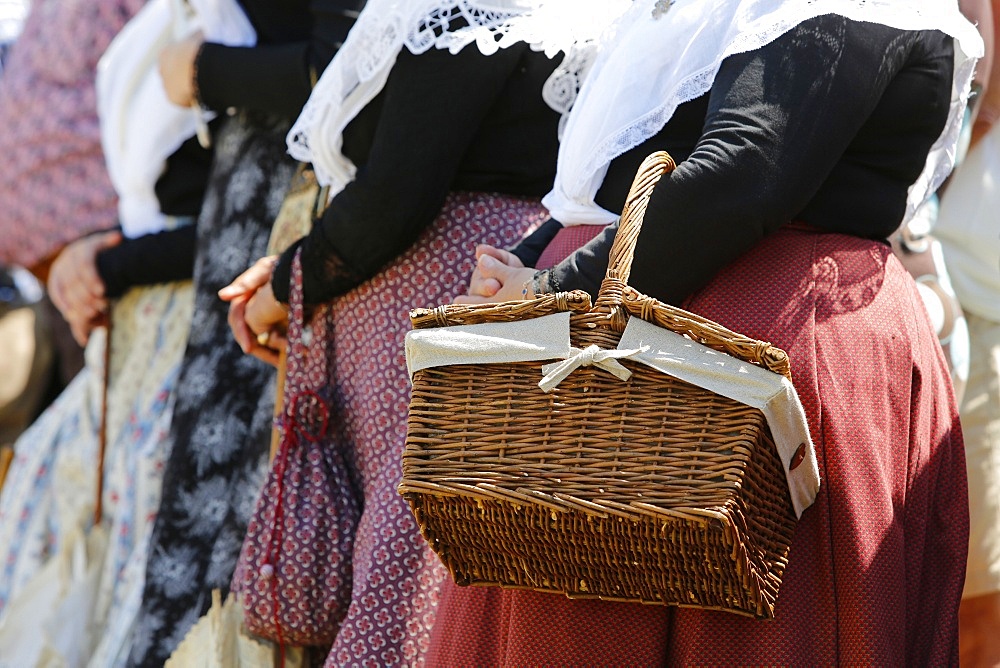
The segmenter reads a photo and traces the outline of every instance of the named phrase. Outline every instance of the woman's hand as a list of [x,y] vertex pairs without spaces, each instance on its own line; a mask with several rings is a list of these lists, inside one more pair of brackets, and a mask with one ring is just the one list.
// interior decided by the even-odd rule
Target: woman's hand
[[454,301],[458,304],[481,304],[534,298],[530,284],[536,270],[524,267],[519,258],[509,252],[486,245],[480,245],[476,247],[477,265],[470,282],[469,295],[459,296]]
[[168,99],[173,103],[182,107],[192,107],[195,103],[195,92],[196,88],[195,77],[195,61],[204,38],[201,32],[197,32],[182,40],[171,44],[162,50],[159,56],[159,68],[161,76]]
[[47,283],[47,287],[51,300],[69,324],[74,339],[82,346],[86,344],[93,329],[103,324],[109,303],[105,297],[105,286],[98,272],[96,258],[99,252],[122,242],[122,234],[116,230],[87,236],[72,242],[63,249],[52,264]]
[[230,303],[228,321],[235,340],[244,352],[273,365],[278,364],[278,353],[286,344],[284,333],[287,328],[287,309],[275,299],[270,284],[271,274],[277,256],[262,258],[218,293],[221,299]]

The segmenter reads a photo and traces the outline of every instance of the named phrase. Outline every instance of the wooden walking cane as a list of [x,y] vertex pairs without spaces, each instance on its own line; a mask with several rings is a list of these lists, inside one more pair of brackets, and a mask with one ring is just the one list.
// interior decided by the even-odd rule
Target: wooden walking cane
[[5,446],[0,447],[0,490],[2,490],[7,474],[14,457],[13,447],[5,445]]
[[103,490],[104,482],[103,478],[105,458],[107,443],[108,388],[110,380],[112,326],[110,311],[106,317],[106,340],[103,360],[104,364],[102,376],[102,386],[100,416],[98,435],[97,478],[94,514],[94,527],[99,526],[103,516]]

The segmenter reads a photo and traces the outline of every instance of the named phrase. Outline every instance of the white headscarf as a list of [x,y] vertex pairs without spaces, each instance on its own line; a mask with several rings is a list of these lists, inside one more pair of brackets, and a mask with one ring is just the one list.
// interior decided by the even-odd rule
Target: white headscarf
[[[473,43],[486,55],[522,41],[552,57],[561,50],[568,54],[544,87],[543,98],[555,110],[565,113],[571,106],[594,49],[586,48],[630,6],[630,0],[368,0],[349,36],[323,74],[288,137],[289,154],[299,160],[313,163],[320,184],[331,186],[331,197],[353,179],[356,168],[341,152],[343,129],[381,90],[398,55],[404,47],[416,55],[432,48],[447,49],[454,53]],[[469,25],[449,31],[451,22],[463,21]]]
[[131,238],[163,230],[166,222],[154,189],[156,182],[164,170],[166,159],[191,137],[204,120],[200,111],[178,107],[168,100],[158,68],[158,54],[169,43],[201,30],[207,41],[232,46],[252,46],[256,40],[255,32],[236,0],[150,0],[113,40],[99,62],[97,73],[97,104],[100,121],[102,146],[110,178],[119,198],[119,219],[124,234]]
[[837,14],[853,20],[877,23],[903,30],[940,30],[955,39],[955,70],[951,110],[944,132],[931,149],[924,171],[910,190],[907,216],[940,185],[953,166],[956,143],[976,57],[983,55],[983,43],[976,29],[959,13],[955,0],[678,0],[671,5],[667,0],[637,0],[601,42],[599,53],[569,116],[561,142],[555,187],[542,201],[556,219],[565,224],[608,224],[619,217],[593,202],[611,160],[660,132],[680,104],[708,93],[723,60],[731,55],[759,49],[804,21],[822,15]]

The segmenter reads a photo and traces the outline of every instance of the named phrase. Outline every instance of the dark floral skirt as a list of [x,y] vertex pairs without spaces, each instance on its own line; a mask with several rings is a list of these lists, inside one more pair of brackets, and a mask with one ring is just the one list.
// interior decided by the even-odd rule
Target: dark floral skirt
[[210,607],[212,589],[228,590],[249,517],[266,471],[274,398],[275,369],[242,352],[232,338],[227,322],[228,305],[217,297],[218,291],[265,254],[269,232],[296,164],[286,153],[288,122],[235,116],[225,120],[215,140],[216,154],[208,191],[198,222],[198,240],[194,280],[196,293],[193,323],[180,373],[171,433],[172,447],[164,475],[162,504],[152,535],[141,610],[134,632],[129,664],[137,666],[162,665],[193,624]]

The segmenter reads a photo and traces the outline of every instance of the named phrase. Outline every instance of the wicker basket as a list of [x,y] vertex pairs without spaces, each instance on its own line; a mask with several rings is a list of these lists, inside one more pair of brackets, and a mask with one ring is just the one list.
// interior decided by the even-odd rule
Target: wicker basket
[[[725,610],[762,618],[771,618],[796,521],[784,472],[762,412],[626,360],[633,375],[626,383],[595,367],[578,368],[549,395],[539,389],[540,363],[443,366],[415,372],[400,491],[408,501],[424,535],[460,585],[490,585],[562,593],[572,598],[591,598]],[[570,310],[572,345],[583,349],[593,343],[604,349],[615,348],[630,315],[788,377],[787,354],[767,344],[743,337],[705,319],[646,297],[626,286],[635,243],[650,193],[660,177],[674,167],[671,158],[663,152],[648,157],[633,183],[596,306],[583,291],[486,306],[448,306],[411,312],[414,328],[514,321]]]

